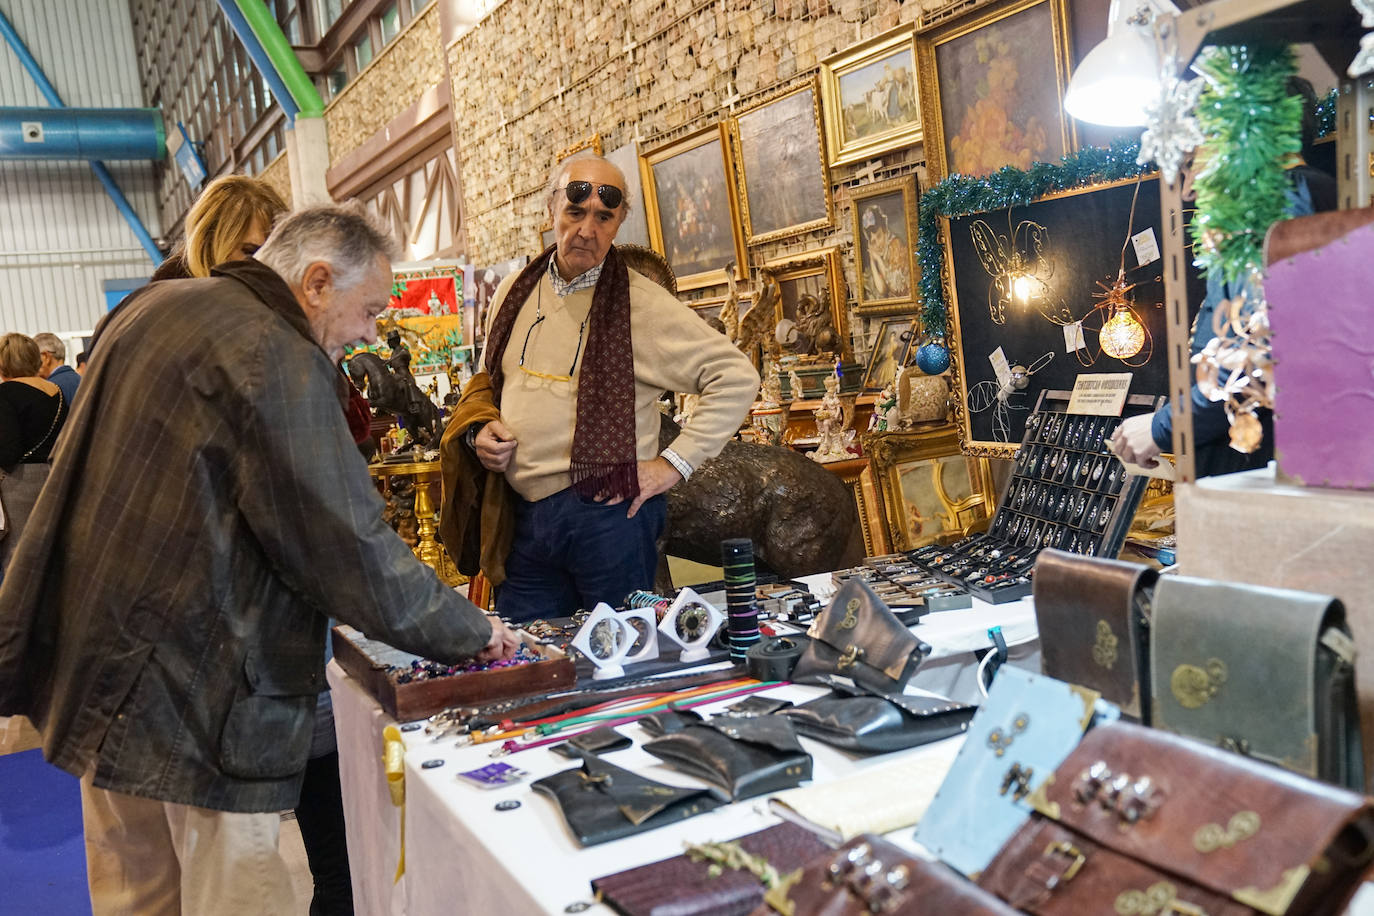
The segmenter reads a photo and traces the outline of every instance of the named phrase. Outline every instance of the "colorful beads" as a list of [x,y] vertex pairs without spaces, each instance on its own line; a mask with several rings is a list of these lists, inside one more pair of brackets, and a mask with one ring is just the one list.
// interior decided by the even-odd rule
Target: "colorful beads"
[[390,666],[389,673],[393,674],[397,683],[402,684],[469,673],[488,671],[542,661],[543,657],[526,646],[521,646],[511,658],[485,662],[472,661],[464,664],[451,666],[427,659],[414,659],[408,667]]

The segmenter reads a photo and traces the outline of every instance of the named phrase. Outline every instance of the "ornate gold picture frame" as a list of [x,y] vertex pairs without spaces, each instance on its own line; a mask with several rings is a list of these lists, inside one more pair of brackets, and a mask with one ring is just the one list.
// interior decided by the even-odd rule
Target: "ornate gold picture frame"
[[914,26],[906,24],[850,48],[823,61],[820,74],[822,99],[824,104],[825,138],[831,167],[871,158],[893,149],[909,146],[923,140],[923,126],[913,40]]
[[928,180],[933,183],[952,173],[981,177],[1007,164],[1026,170],[1034,161],[1055,162],[1075,149],[1076,137],[1073,122],[1061,107],[1068,76],[1069,40],[1066,0],[1013,0],[984,8],[919,35],[916,40]]
[[679,291],[725,283],[727,266],[733,261],[735,278],[743,280],[746,255],[740,223],[728,126],[723,122],[646,152],[639,158],[651,246],[667,258],[678,280]]
[[914,253],[917,234],[917,182],[914,173],[903,177],[854,188],[850,193],[855,252],[856,290],[856,313],[863,315],[894,315],[913,311],[915,294],[919,279],[918,266]]
[[731,132],[741,185],[739,198],[747,244],[754,245],[830,226],[833,221],[833,205],[830,182],[820,130],[820,103],[814,78],[735,117]]
[[776,322],[789,321],[794,337],[783,327],[781,343],[783,355],[815,356],[820,354],[818,335],[826,315],[838,339],[838,350],[846,359],[852,350],[849,333],[847,300],[838,251],[834,248],[824,248],[767,262],[762,269],[777,280],[781,293],[776,309]]
[[897,372],[905,364],[911,345],[915,320],[911,318],[890,318],[882,321],[871,351],[863,383],[863,389],[867,391],[879,391],[896,380]]
[[863,437],[863,446],[879,488],[889,544],[892,550],[909,550],[938,541],[951,541],[968,535],[994,513],[995,492],[990,464],[986,458],[963,456],[959,450],[959,435],[953,426],[941,425],[922,430],[874,433]]
[[595,133],[559,151],[554,159],[558,163],[562,163],[578,154],[599,156],[603,155],[602,139],[599,133]]

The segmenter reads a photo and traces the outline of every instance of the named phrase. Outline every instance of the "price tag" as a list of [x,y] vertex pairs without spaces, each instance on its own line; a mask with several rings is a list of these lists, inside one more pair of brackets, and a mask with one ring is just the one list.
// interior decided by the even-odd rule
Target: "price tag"
[[1150,227],[1132,236],[1131,240],[1133,245],[1139,266],[1145,266],[1161,258],[1154,230]]
[[1011,375],[1011,371],[1009,363],[1000,345],[989,357],[990,362],[992,366],[999,384],[1004,387],[1010,383]]
[[1133,373],[1085,373],[1078,376],[1071,394],[1067,413],[1106,416],[1120,416],[1130,389]]
[[1066,352],[1071,353],[1086,348],[1081,321],[1063,325]]

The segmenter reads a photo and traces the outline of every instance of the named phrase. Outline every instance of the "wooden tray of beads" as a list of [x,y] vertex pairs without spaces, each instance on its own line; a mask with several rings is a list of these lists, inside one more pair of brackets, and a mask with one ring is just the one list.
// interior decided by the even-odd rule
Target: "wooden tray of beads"
[[543,645],[523,630],[520,635],[526,646],[543,658],[539,661],[499,668],[437,676],[404,682],[398,678],[418,657],[366,636],[351,626],[340,625],[333,628],[332,641],[335,660],[357,681],[398,721],[409,721],[427,717],[454,705],[475,704],[513,697],[548,693],[573,687],[575,680],[575,666],[572,658],[556,647]]

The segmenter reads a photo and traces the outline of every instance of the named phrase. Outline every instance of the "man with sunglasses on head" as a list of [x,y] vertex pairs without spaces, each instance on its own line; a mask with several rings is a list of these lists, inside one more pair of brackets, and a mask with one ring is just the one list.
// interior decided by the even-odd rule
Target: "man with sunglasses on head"
[[[493,524],[489,498],[482,506],[482,569],[497,587],[496,611],[511,621],[566,615],[599,602],[620,605],[632,589],[652,587],[666,511],[665,492],[722,448],[749,411],[759,378],[748,358],[659,285],[625,266],[612,241],[629,211],[625,180],[617,166],[597,156],[565,162],[554,174],[547,196],[556,242],[519,273],[505,278],[494,300],[480,374],[470,382],[445,441],[465,441],[483,469],[503,476],[512,491],[513,525]],[[669,447],[659,450],[659,397],[664,390],[702,395],[693,419]]]

